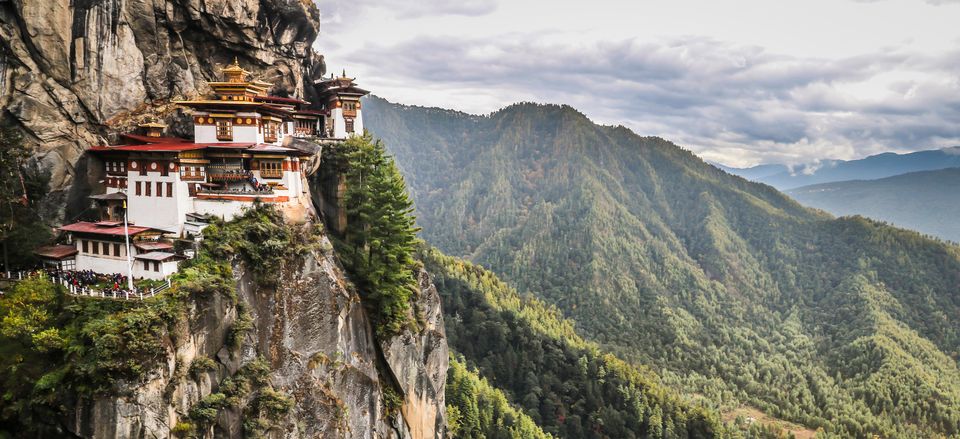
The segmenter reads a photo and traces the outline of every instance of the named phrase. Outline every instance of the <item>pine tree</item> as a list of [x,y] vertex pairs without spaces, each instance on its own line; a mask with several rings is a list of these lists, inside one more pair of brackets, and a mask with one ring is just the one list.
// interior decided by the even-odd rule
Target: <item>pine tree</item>
[[391,334],[399,332],[408,321],[410,297],[416,292],[417,285],[414,270],[414,258],[418,229],[415,225],[412,203],[407,195],[404,181],[393,161],[386,153],[383,143],[366,134],[350,138],[340,148],[340,153],[346,160],[347,189],[344,200],[348,224],[342,244],[344,259],[358,286],[376,307],[377,326],[380,333]]

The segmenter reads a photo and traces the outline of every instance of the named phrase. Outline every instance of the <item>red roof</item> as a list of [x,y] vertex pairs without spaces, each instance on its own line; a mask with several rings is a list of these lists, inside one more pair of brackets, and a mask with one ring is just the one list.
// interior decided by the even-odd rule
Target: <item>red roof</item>
[[33,253],[41,257],[60,260],[77,254],[78,252],[75,246],[67,245],[55,245],[51,246],[46,246],[35,249]]
[[285,114],[289,114],[294,111],[286,107],[271,103],[264,103],[261,108],[264,110]]
[[134,259],[157,261],[167,261],[171,259],[179,259],[176,254],[168,252],[162,252],[156,251],[135,255]]
[[121,136],[128,139],[138,142],[143,143],[176,143],[187,142],[187,140],[182,138],[176,137],[153,137],[134,134],[128,133],[122,133]]
[[104,146],[94,146],[88,150],[97,152],[110,151],[136,151],[159,152],[174,152],[212,148],[225,148],[246,149],[255,145],[252,143],[233,143],[229,142],[217,143],[202,143],[185,142],[181,143],[164,143],[152,144],[130,145]]
[[137,248],[148,251],[166,249],[172,249],[173,247],[172,243],[166,242],[140,241],[142,242],[135,242],[134,245]]
[[92,146],[89,151],[99,152],[116,151],[142,151],[165,152],[175,152],[202,149],[206,148],[205,144],[200,144],[184,142],[185,143],[162,143],[152,144],[130,145],[104,146]]
[[309,102],[294,98],[290,98],[277,96],[255,96],[255,101],[274,102],[280,103],[301,104],[308,104]]
[[248,151],[255,152],[300,152],[294,149],[276,145],[272,144],[258,144],[249,148]]
[[234,149],[247,150],[251,148],[257,144],[251,143],[224,143],[222,144],[209,144],[205,147],[213,149]]
[[301,152],[293,149],[270,144],[241,143],[237,142],[206,143],[181,142],[183,143],[165,143],[130,145],[104,146],[93,146],[87,151],[96,152],[121,151],[128,152],[175,152],[206,149],[210,148],[217,149],[235,149],[248,150],[254,152]]
[[312,110],[306,109],[308,110],[298,110],[294,113],[297,114],[302,114],[319,115],[323,115],[327,114],[323,111],[317,110]]
[[[60,228],[61,231],[116,236],[125,236],[123,225],[116,225],[112,226],[104,225],[99,225],[95,223],[81,221],[73,224],[66,225]],[[151,228],[131,225],[128,225],[129,235],[134,235],[151,230]]]

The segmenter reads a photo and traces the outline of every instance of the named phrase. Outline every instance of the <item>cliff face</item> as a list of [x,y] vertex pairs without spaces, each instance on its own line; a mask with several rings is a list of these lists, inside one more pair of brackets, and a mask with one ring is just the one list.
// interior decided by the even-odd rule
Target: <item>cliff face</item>
[[[241,264],[234,265],[238,288],[236,303],[214,297],[196,300],[182,336],[170,339],[166,362],[157,368],[146,383],[122,384],[114,396],[105,396],[78,408],[69,430],[84,438],[156,438],[177,437],[172,431],[178,423],[192,421],[185,415],[211,393],[224,392],[225,380],[237,378],[250,363],[262,358],[269,365],[268,386],[293,399],[292,409],[260,433],[276,438],[391,438],[430,439],[444,437],[444,389],[448,356],[439,297],[426,272],[419,276],[421,293],[413,307],[423,315],[423,326],[416,332],[407,332],[382,342],[374,337],[369,320],[357,294],[348,285],[330,250],[318,251],[298,262],[299,266],[284,273],[278,288],[260,288]],[[250,411],[227,408],[220,411],[213,425],[200,428],[196,433],[206,437],[240,438],[249,436]],[[248,310],[253,323],[237,350],[229,345],[230,330],[243,312],[239,308]],[[200,357],[214,359],[214,366],[201,373],[188,372]],[[403,398],[398,409],[385,402],[389,387]],[[240,406],[257,406],[247,398]],[[322,248],[330,249],[329,241],[324,238]]]
[[[85,438],[250,437],[251,428],[266,437],[383,438],[441,438],[444,432],[444,388],[448,357],[439,298],[426,273],[419,275],[421,294],[416,300],[419,328],[383,341],[375,337],[366,311],[338,265],[329,242],[323,237],[320,248],[301,260],[289,261],[276,287],[262,288],[239,260],[234,263],[237,299],[217,294],[191,298],[188,316],[166,337],[163,360],[143,382],[117,383],[113,391],[90,400],[62,401],[73,415],[59,423],[73,434]],[[310,48],[319,30],[319,13],[311,0],[82,0],[33,1],[0,1],[0,119],[19,125],[36,161],[51,174],[51,193],[45,200],[44,218],[54,223],[72,218],[70,203],[83,204],[94,174],[87,172],[83,151],[91,145],[106,142],[110,133],[158,116],[177,131],[175,109],[169,100],[205,91],[206,81],[219,78],[219,68],[236,58],[258,78],[274,84],[273,94],[311,98],[312,88],[304,85],[325,73],[324,59]],[[240,381],[252,383],[246,391],[226,389]],[[250,325],[239,341],[234,338],[237,326]],[[216,406],[207,420],[196,409]],[[251,369],[260,370],[252,382]]]
[[1,117],[21,126],[37,161],[51,173],[51,195],[46,199],[46,217],[55,222],[63,217],[68,201],[79,199],[84,191],[82,152],[86,147],[105,142],[109,127],[128,126],[149,113],[168,113],[173,109],[163,105],[172,98],[194,94],[218,74],[217,67],[238,58],[244,67],[276,86],[273,93],[304,96],[312,92],[304,87],[305,79],[324,74],[323,58],[310,48],[319,30],[319,12],[312,1],[290,0],[72,0],[37,1],[15,0],[0,2],[0,108],[4,109]]

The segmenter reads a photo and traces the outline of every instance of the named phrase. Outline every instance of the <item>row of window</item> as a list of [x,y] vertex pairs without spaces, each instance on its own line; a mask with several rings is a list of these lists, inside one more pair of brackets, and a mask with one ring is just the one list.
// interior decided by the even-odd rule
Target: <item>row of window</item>
[[126,161],[106,161],[106,168],[107,172],[116,173],[126,173]]
[[260,174],[262,178],[281,178],[283,174],[282,165],[282,161],[268,161],[264,160],[259,162],[259,168]]
[[155,186],[151,185],[149,181],[143,182],[138,180],[135,184],[135,195],[140,196],[153,196],[151,188],[156,187],[156,197],[164,197],[164,185],[166,188],[166,197],[173,197],[173,182],[155,182]]
[[[88,254],[121,257],[119,256],[125,256],[121,253],[123,248],[122,244],[85,240],[80,240],[82,254]],[[156,272],[160,272],[160,263],[156,261],[143,261],[143,270],[148,271],[151,269],[151,262],[152,262],[152,270]]]
[[123,246],[118,243],[113,243],[97,241],[80,240],[81,248],[81,253],[88,254],[110,256],[116,256],[118,257],[123,256],[122,251]]
[[[263,122],[262,125],[258,125],[258,131],[263,132],[265,139],[276,139],[279,134],[288,134],[287,123],[280,123],[278,128],[277,123]],[[227,141],[233,141],[233,123],[231,119],[221,119],[216,120],[215,124],[216,128],[216,135],[218,140]]]
[[201,179],[205,177],[205,166],[198,166],[182,165],[180,168],[181,173],[181,177],[189,179]]

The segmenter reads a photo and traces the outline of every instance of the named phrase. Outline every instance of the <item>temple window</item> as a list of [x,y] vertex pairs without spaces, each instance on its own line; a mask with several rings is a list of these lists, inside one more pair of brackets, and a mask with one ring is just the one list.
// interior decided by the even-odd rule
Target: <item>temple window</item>
[[277,139],[277,125],[272,122],[266,122],[264,125],[264,140],[268,142],[275,142]]
[[282,162],[277,160],[261,160],[259,163],[260,174],[262,178],[282,178]]
[[354,133],[354,120],[352,119],[346,119],[345,122],[345,129],[347,133]]
[[229,119],[217,119],[216,123],[216,127],[217,139],[220,140],[233,141],[233,136],[232,121]]

